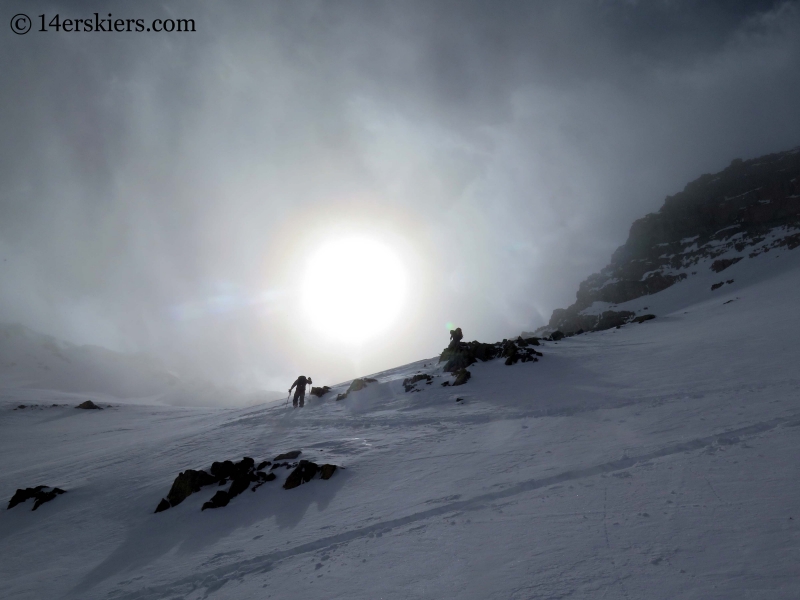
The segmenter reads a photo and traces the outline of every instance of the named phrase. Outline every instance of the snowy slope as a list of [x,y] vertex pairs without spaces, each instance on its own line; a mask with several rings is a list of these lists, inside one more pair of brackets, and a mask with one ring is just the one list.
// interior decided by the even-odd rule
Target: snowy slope
[[[377,374],[378,381],[338,402],[333,399],[347,384],[295,411],[278,403],[245,409],[198,409],[122,404],[99,412],[47,406],[55,400],[43,392],[38,407],[12,410],[17,400],[6,396],[0,409],[0,491],[9,499],[16,488],[46,483],[68,491],[32,513],[28,504],[0,511],[0,576],[3,598],[348,598],[499,598],[797,599],[800,595],[800,463],[796,458],[800,437],[800,314],[795,307],[800,285],[800,250],[762,255],[730,267],[723,275],[736,281],[711,292],[707,274],[690,278],[654,295],[635,300],[659,316],[655,320],[543,344],[541,361],[508,367],[498,360],[471,366],[472,378],[464,387],[447,387],[434,359]],[[280,489],[281,478],[233,499],[226,508],[199,511],[215,490],[206,488],[167,512],[152,514],[180,470],[208,468],[212,461],[252,456],[258,461],[292,449],[303,449],[303,458],[345,466],[328,481],[316,480],[292,490]],[[405,393],[401,380],[419,370],[437,376],[418,393]]]

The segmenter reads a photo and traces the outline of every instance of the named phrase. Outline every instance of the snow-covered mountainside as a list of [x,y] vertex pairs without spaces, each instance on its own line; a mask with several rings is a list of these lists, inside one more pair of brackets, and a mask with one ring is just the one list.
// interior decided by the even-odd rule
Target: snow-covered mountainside
[[[554,311],[549,324],[541,332],[561,331],[567,333],[607,329],[628,321],[635,316],[628,303],[677,285],[681,286],[678,295],[687,303],[697,302],[736,278],[736,271],[732,266],[770,252],[773,256],[800,246],[800,147],[789,151],[746,161],[736,160],[725,170],[714,175],[707,174],[688,184],[682,192],[667,198],[660,211],[633,222],[627,242],[614,253],[608,266],[588,278],[580,285],[575,303],[567,308]],[[692,278],[703,280],[703,295],[693,283]]]
[[[339,402],[334,399],[350,386],[347,381],[296,410],[278,403],[243,409],[183,408],[114,403],[102,410],[77,410],[72,403],[33,390],[21,410],[15,397],[0,403],[0,493],[9,501],[18,489],[48,486],[65,491],[32,511],[34,499],[0,510],[0,596],[13,599],[384,598],[500,598],[797,599],[800,595],[800,462],[796,459],[800,436],[800,311],[795,310],[800,284],[800,249],[780,248],[737,263],[721,274],[709,271],[639,300],[658,314],[656,319],[540,344],[540,360],[506,366],[502,357],[470,366],[472,377],[462,386],[441,386],[454,380],[434,358],[381,373]],[[162,499],[193,490],[173,483],[180,472],[222,472],[211,463],[247,457],[276,478],[231,498],[226,507],[201,510],[229,481],[200,486],[180,503],[154,514]],[[317,476],[290,490],[282,486],[299,459],[340,466],[327,481]],[[711,292],[708,285],[719,277],[736,281]],[[278,453],[301,450],[299,458],[275,460]]]
[[179,383],[179,379],[149,357],[123,354],[97,346],[81,346],[68,343],[36,332],[17,324],[1,324],[0,329],[0,387],[39,388],[58,390],[66,392],[104,393],[122,398],[153,395]]
[[[0,396],[26,401],[29,397],[38,398],[45,391],[55,398],[90,398],[96,401],[142,400],[146,402],[176,405],[219,405],[221,391],[207,382],[185,381],[169,371],[155,359],[149,356],[120,353],[97,346],[72,344],[31,330],[18,324],[0,324]],[[271,392],[251,396],[225,391],[227,401],[233,405],[243,405],[282,395]]]

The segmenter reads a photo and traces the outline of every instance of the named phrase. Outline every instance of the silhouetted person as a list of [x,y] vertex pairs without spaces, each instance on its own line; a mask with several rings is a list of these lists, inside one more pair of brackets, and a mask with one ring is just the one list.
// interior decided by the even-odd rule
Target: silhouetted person
[[293,407],[297,408],[299,400],[299,407],[304,407],[304,398],[306,385],[312,384],[311,378],[306,378],[305,376],[301,375],[292,385],[289,390],[290,393],[296,386],[296,390],[293,399]]
[[460,327],[450,331],[450,337],[451,339],[449,347],[452,349],[455,349],[459,347],[460,342],[463,337],[463,333]]

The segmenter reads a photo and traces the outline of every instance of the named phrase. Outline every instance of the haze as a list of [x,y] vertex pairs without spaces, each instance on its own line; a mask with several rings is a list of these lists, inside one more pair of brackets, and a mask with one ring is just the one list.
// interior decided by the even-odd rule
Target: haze
[[[494,341],[546,323],[553,309],[571,304],[579,281],[605,265],[614,249],[625,241],[631,221],[659,208],[665,198],[701,174],[722,169],[732,161],[800,145],[800,2],[569,1],[549,2],[458,2],[126,3],[107,8],[118,18],[194,18],[196,33],[3,33],[0,97],[0,322],[16,322],[69,341],[155,355],[180,373],[250,389],[285,389],[301,372],[329,384],[437,354],[448,343],[447,323],[459,325],[467,338]],[[403,306],[390,328],[356,345],[320,334],[299,309],[307,261],[325,242],[361,236],[386,244],[403,264],[408,288]],[[5,19],[19,12],[64,18],[91,18],[97,3],[5,3]],[[316,292],[340,303],[355,282],[327,280]]]

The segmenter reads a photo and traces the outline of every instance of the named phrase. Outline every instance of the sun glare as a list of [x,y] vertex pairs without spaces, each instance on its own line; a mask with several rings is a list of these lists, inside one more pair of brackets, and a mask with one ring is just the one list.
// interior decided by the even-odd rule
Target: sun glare
[[376,336],[390,328],[400,315],[406,299],[407,277],[406,270],[397,255],[387,246],[373,239],[364,237],[352,237],[326,243],[308,259],[301,294],[302,308],[312,327],[332,340],[352,344],[358,344]]

